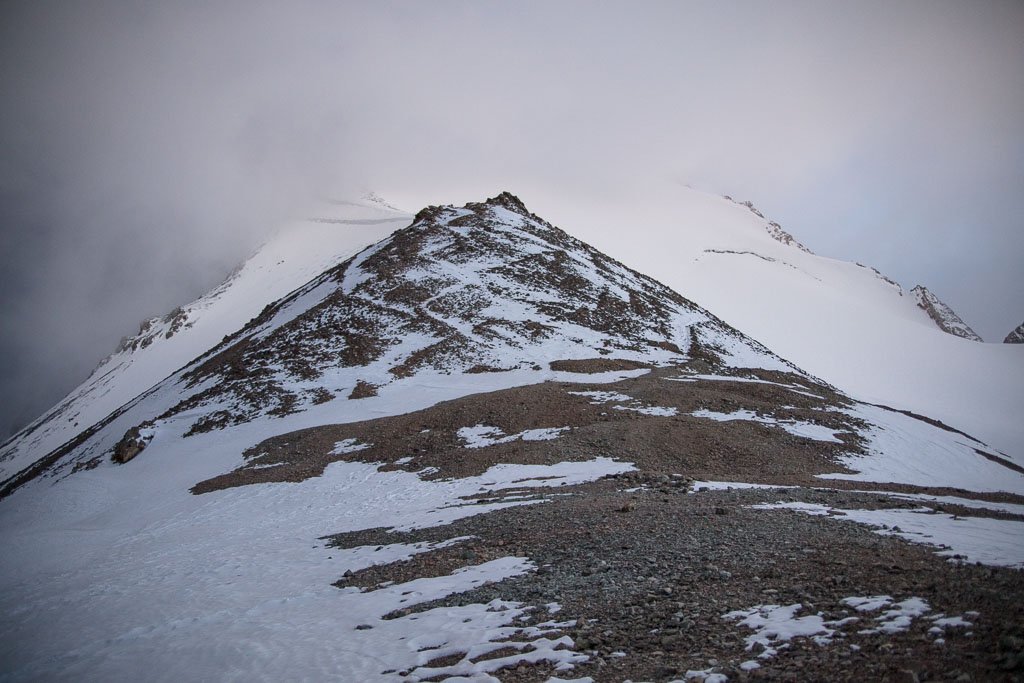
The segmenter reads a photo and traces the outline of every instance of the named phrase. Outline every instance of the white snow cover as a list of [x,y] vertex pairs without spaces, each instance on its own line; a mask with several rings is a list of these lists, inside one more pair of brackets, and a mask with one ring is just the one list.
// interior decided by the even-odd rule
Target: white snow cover
[[371,445],[357,442],[355,439],[346,439],[336,443],[334,447],[331,451],[331,454],[340,455],[364,450],[371,447]]
[[678,410],[674,407],[648,406],[638,402],[628,405],[615,405],[612,409],[627,411],[637,412],[645,415],[652,416],[670,417],[678,414]]
[[390,207],[374,196],[359,201],[327,202],[312,209],[310,218],[285,225],[222,284],[202,297],[182,307],[180,327],[168,337],[172,322],[158,318],[148,321],[147,345],[123,348],[102,361],[89,378],[54,407],[0,448],[0,480],[5,479],[48,453],[219,343],[223,337],[241,328],[269,304],[411,221],[411,215]]
[[841,463],[857,473],[818,475],[822,478],[906,483],[921,486],[948,487],[979,491],[1003,491],[1024,495],[1024,474],[978,454],[977,449],[988,451],[987,447],[960,434],[942,429],[903,414],[859,403],[848,411],[851,415],[868,421],[869,427],[862,434],[867,440],[867,455],[847,454],[840,457]]
[[768,221],[739,204],[719,196],[675,185],[652,183],[621,203],[572,201],[563,194],[549,199],[527,197],[527,203],[555,224],[626,264],[663,282],[804,369],[860,399],[915,411],[938,419],[1011,454],[1024,455],[1024,375],[1024,345],[978,343],[955,337],[938,329],[910,295],[869,268],[805,252],[772,238]]
[[[380,472],[375,464],[335,462],[320,476],[298,483],[250,485],[196,496],[187,491],[194,483],[243,465],[242,451],[272,435],[313,426],[404,413],[464,395],[550,379],[582,379],[591,384],[636,375],[637,371],[578,376],[554,371],[443,375],[424,373],[383,388],[379,396],[353,401],[337,400],[276,420],[263,420],[181,439],[190,421],[186,414],[156,423],[146,454],[121,467],[105,464],[52,485],[47,480],[30,483],[0,503],[0,532],[7,556],[19,561],[0,564],[0,660],[16,679],[177,681],[182,679],[319,680],[343,675],[349,680],[401,680],[386,669],[409,670],[424,678],[435,674],[423,666],[446,651],[469,651],[473,657],[508,644],[493,641],[510,637],[525,662],[544,659],[566,667],[581,656],[570,649],[559,649],[557,626],[524,628],[518,620],[530,606],[504,602],[439,609],[383,621],[382,615],[533,569],[524,558],[506,557],[445,576],[363,592],[331,586],[346,571],[402,559],[435,547],[430,544],[400,544],[344,550],[323,547],[324,535],[381,526],[402,529],[438,525],[503,507],[535,503],[500,492],[534,486],[563,491],[565,486],[632,469],[632,465],[607,458],[548,466],[497,465],[478,477],[430,482],[404,471]],[[449,672],[489,681],[487,670],[508,660],[462,661]],[[497,501],[466,506],[462,497],[488,492],[499,494]],[[343,440],[341,449],[358,445]]]

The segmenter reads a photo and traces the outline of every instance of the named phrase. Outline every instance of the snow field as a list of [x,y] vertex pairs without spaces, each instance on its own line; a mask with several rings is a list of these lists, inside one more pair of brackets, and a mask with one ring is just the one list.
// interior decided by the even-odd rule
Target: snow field
[[[401,680],[398,672],[422,670],[443,651],[470,652],[452,671],[472,681],[487,681],[497,661],[473,660],[499,647],[517,647],[524,662],[542,658],[566,667],[579,659],[555,628],[523,624],[532,606],[503,602],[434,609],[390,619],[385,614],[533,570],[524,558],[507,557],[445,575],[363,592],[331,586],[347,571],[404,559],[440,546],[427,544],[403,544],[345,549],[324,547],[323,536],[373,527],[408,529],[436,525],[514,505],[537,504],[517,494],[527,487],[563,492],[566,486],[633,469],[631,465],[606,458],[547,466],[498,465],[476,478],[428,481],[406,471],[380,472],[375,464],[335,462],[320,476],[301,482],[245,486],[195,496],[187,492],[193,484],[244,464],[242,452],[269,436],[307,427],[408,412],[463,395],[551,379],[581,379],[572,373],[522,371],[468,375],[418,375],[382,389],[380,396],[355,401],[335,400],[277,420],[264,420],[181,439],[191,420],[187,414],[156,423],[153,440],[143,454],[124,466],[102,465],[59,482],[36,481],[0,504],[0,524],[10,562],[0,565],[0,655],[12,679],[178,681],[235,677],[247,680]],[[587,382],[616,381],[645,371],[584,376]],[[485,492],[497,497],[486,504],[465,505],[465,498]],[[334,450],[357,449],[361,444],[341,441]]]

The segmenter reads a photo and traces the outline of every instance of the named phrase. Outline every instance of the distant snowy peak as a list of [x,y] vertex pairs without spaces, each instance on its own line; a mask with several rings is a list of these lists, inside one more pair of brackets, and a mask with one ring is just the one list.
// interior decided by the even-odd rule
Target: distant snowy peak
[[940,329],[947,333],[973,341],[983,341],[953,310],[925,287],[917,284],[911,291],[914,296],[918,307],[925,311]]
[[1015,344],[1020,344],[1024,343],[1024,323],[1023,323],[1009,333],[1004,340],[1004,343]]
[[767,222],[766,229],[770,236],[777,241],[788,246],[792,246],[808,254],[813,254],[813,252],[793,237],[790,233],[785,230],[776,222],[767,220],[762,212],[753,205],[752,201],[738,201],[727,195],[723,195],[724,198],[746,208],[752,213]]

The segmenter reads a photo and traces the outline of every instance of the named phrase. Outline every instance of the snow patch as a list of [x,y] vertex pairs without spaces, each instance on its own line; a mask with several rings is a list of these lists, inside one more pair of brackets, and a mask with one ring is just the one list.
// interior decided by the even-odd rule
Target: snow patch
[[357,439],[349,438],[335,443],[334,448],[329,452],[333,455],[341,455],[367,449],[371,447],[371,444],[359,443]]
[[804,438],[820,441],[838,443],[844,442],[835,435],[843,433],[827,427],[808,422],[796,420],[782,420],[760,415],[748,410],[739,410],[729,413],[724,413],[701,409],[690,414],[696,417],[710,419],[717,421],[725,421],[742,420],[780,427],[788,433]]
[[552,440],[569,431],[570,427],[543,428],[526,430],[512,435],[506,435],[499,427],[480,424],[474,426],[460,428],[456,433],[464,442],[464,448],[481,448],[503,443],[507,443],[519,440],[526,441],[535,441]]

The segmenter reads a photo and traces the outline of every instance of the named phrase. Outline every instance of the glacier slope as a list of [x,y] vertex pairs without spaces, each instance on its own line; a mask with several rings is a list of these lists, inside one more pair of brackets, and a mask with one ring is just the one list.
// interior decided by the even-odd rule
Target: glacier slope
[[608,203],[567,202],[563,197],[533,200],[552,221],[628,265],[672,287],[804,370],[831,383],[857,399],[921,413],[969,433],[1024,463],[1024,424],[1017,417],[1024,413],[1024,349],[1013,345],[974,342],[943,333],[902,287],[865,266],[809,253],[772,237],[772,225],[752,210],[729,199],[687,188],[654,186],[627,205]]

